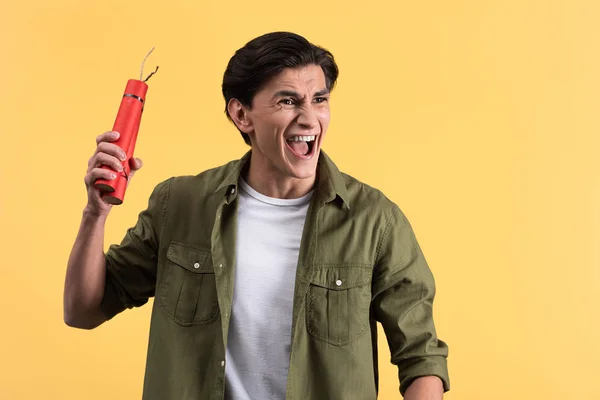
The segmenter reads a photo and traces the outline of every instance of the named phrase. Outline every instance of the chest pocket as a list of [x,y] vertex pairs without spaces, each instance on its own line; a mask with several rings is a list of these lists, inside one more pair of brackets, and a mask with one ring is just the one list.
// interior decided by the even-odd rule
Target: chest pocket
[[219,312],[214,270],[210,251],[204,251],[179,242],[172,242],[167,252],[167,261],[165,275],[160,286],[158,299],[162,310],[178,324],[184,326],[207,324],[213,322],[218,318]]
[[318,267],[313,271],[307,295],[307,328],[310,334],[317,339],[338,346],[345,346],[362,335],[369,325],[369,314],[371,295],[371,266],[341,266],[327,267]]

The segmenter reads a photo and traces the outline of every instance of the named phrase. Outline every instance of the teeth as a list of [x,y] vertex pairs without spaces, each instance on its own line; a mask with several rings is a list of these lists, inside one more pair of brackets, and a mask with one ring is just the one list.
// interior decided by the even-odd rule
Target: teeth
[[316,136],[312,135],[314,136],[296,136],[292,137],[287,141],[303,141],[307,142],[310,141],[314,141]]

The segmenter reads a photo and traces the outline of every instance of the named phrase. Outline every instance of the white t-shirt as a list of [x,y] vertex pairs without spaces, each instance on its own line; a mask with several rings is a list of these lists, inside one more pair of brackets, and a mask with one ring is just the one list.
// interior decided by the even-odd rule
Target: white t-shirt
[[297,199],[278,199],[265,196],[257,192],[240,178],[237,237],[236,242],[236,265],[232,308],[227,347],[225,376],[226,380],[225,396],[226,400],[270,400],[285,399],[291,344],[291,329],[295,281],[301,238],[309,205],[313,192]]

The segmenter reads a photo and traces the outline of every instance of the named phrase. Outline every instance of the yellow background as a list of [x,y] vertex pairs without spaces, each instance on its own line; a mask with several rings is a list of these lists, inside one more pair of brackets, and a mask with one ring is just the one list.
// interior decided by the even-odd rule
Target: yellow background
[[[69,328],[62,321],[62,293],[66,264],[86,200],[83,177],[98,134],[111,129],[127,78],[138,78],[140,62],[152,45],[157,47],[145,66],[147,74],[157,64],[160,72],[152,78],[136,152],[146,163],[127,192],[124,206],[114,207],[107,226],[105,245],[119,241],[145,205],[154,184],[173,175],[197,173],[241,156],[248,148],[224,115],[220,87],[223,70],[232,53],[253,37],[272,30],[292,30],[333,51],[342,72],[332,99],[332,123],[324,147],[342,170],[383,191],[407,213],[437,280],[435,315],[439,336],[449,343],[452,387],[445,400],[549,399],[600,400],[598,380],[600,352],[599,312],[600,276],[599,94],[600,90],[600,4],[596,1],[502,1],[482,0],[378,1],[306,0],[302,2],[262,1],[105,1],[31,1],[3,1],[0,10],[0,256],[0,399],[137,399],[141,394],[151,306],[129,311],[91,332]],[[381,338],[381,399],[398,399],[396,371],[389,363],[389,351]]]

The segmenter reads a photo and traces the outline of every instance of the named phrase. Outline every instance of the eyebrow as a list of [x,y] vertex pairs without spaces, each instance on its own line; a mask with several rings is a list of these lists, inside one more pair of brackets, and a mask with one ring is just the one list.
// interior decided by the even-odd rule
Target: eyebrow
[[[282,97],[290,97],[299,98],[301,97],[298,92],[289,90],[280,90],[274,94],[273,98]],[[314,98],[315,97],[323,96],[329,94],[330,91],[326,88],[321,90],[320,90],[314,94]]]

